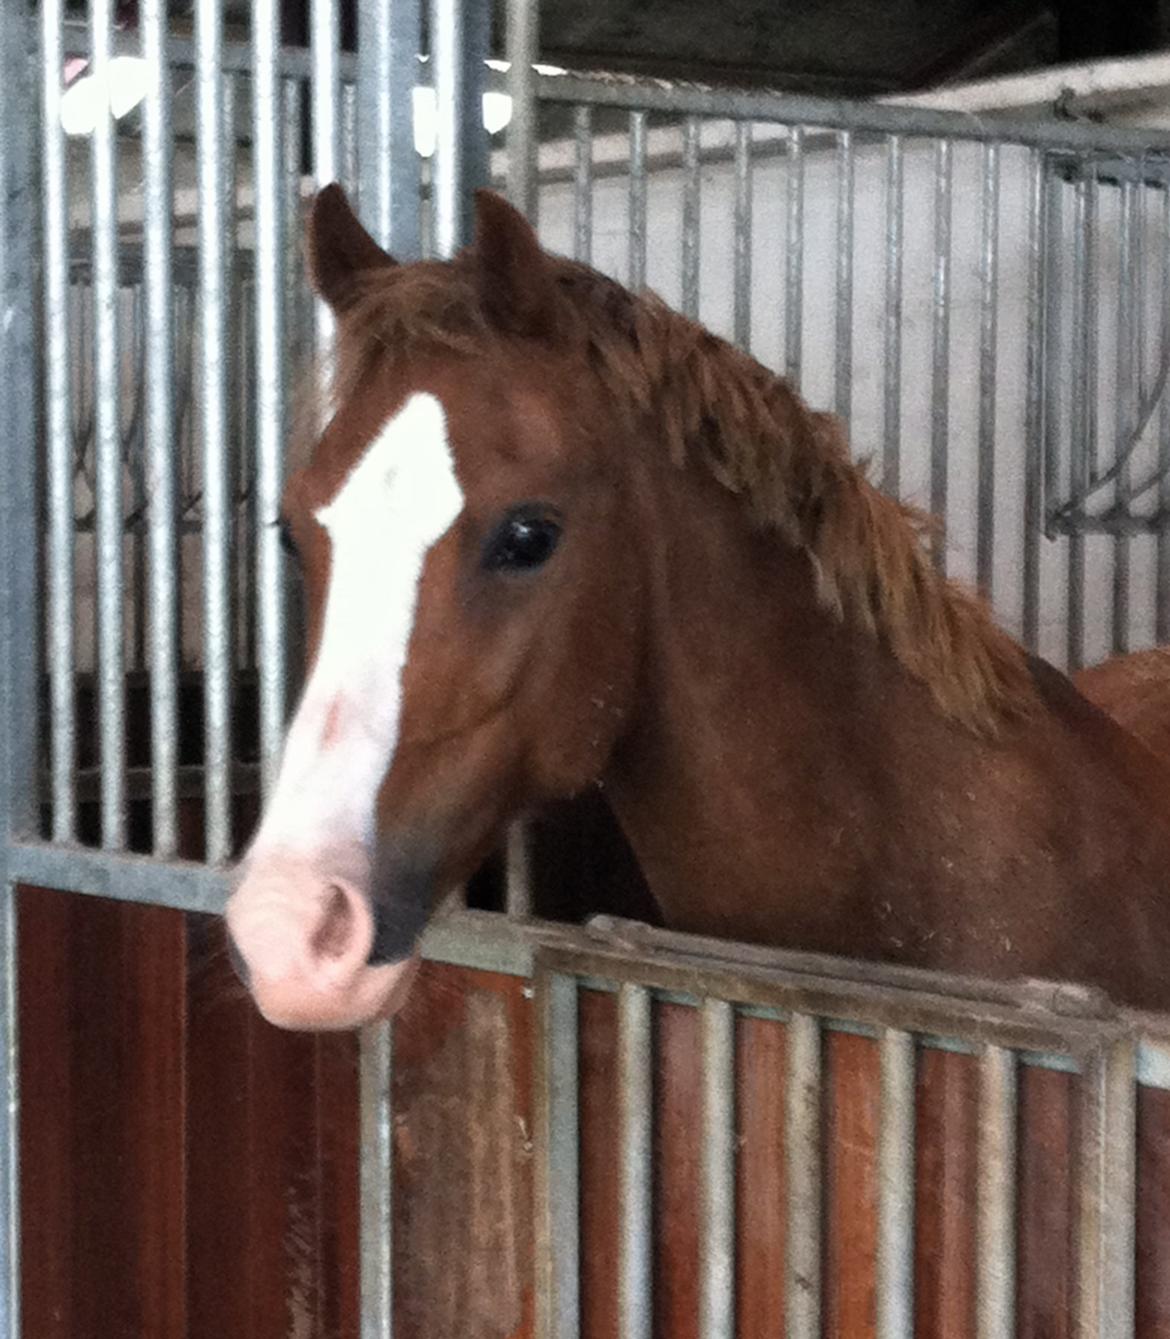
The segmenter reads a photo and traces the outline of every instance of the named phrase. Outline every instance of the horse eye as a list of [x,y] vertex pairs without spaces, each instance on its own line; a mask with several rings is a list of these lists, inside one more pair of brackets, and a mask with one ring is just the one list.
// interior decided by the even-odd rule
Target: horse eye
[[528,513],[517,513],[508,517],[499,525],[489,541],[485,552],[484,567],[490,571],[527,571],[541,566],[551,557],[560,538],[561,530],[557,522],[547,517]]

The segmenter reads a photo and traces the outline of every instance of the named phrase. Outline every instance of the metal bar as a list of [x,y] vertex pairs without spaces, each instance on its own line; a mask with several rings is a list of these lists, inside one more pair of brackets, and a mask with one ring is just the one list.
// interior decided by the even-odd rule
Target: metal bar
[[[315,184],[319,187],[338,180],[341,168],[341,151],[339,101],[339,11],[335,0],[310,0],[310,47],[312,66],[311,94],[312,138],[312,167]],[[322,414],[330,401],[333,379],[334,317],[327,303],[318,299],[314,304],[314,341]]]
[[575,163],[573,196],[574,206],[574,259],[589,264],[592,260],[593,201],[592,170],[592,109],[586,105],[574,109],[574,129]]
[[682,277],[682,312],[693,318],[698,318],[700,295],[700,195],[701,187],[700,164],[700,121],[690,116],[684,123],[683,130]]
[[432,0],[430,38],[436,105],[436,142],[431,164],[431,194],[435,253],[441,258],[450,257],[464,242],[464,173],[463,136],[465,124],[466,72],[463,56],[465,26],[462,0]]
[[651,1004],[650,992],[640,986],[623,982],[618,993],[619,1181],[618,1339],[650,1339],[653,1331],[652,1282],[653,1245],[652,1218],[652,1122],[653,1104]]
[[887,142],[886,180],[884,350],[883,463],[883,487],[892,496],[900,494],[901,423],[901,366],[903,255],[903,150],[901,137],[893,136]]
[[413,141],[413,89],[417,81],[421,23],[420,0],[359,0],[359,199],[363,220],[377,242],[403,260],[417,259],[421,251],[420,162]]
[[[1136,286],[1135,185],[1128,180],[1120,186],[1119,265],[1117,289],[1116,379],[1114,390],[1114,459],[1126,450],[1129,435],[1136,425],[1135,407],[1140,393],[1136,360],[1136,307],[1139,300]],[[1130,614],[1130,542],[1127,536],[1118,533],[1113,542],[1112,605],[1112,644],[1115,655],[1128,651]],[[1114,488],[1115,499],[1120,503],[1125,496],[1130,482],[1130,467],[1126,462],[1120,470]]]
[[278,67],[281,0],[255,0],[252,15],[253,65],[253,159],[255,210],[255,451],[257,610],[257,658],[259,678],[259,728],[262,795],[267,796],[276,782],[285,728],[287,654],[283,562],[278,529],[284,468],[284,445],[287,429],[285,266],[286,248],[283,190],[284,113]]
[[357,86],[351,83],[341,84],[340,130],[341,150],[341,164],[339,177],[344,189],[352,200],[357,198],[358,166],[357,99]]
[[[98,623],[99,732],[103,783],[101,813],[102,845],[108,849],[121,849],[126,839],[125,754],[123,516],[120,420],[120,375],[117,177],[115,121],[108,108],[99,118],[91,138],[95,410],[97,607]],[[100,82],[109,78],[110,34],[113,17],[113,0],[92,0],[93,76]]]
[[1016,1288],[1016,1139],[1017,1105],[1016,1059],[1010,1050],[994,1045],[985,1046],[981,1062],[978,1170],[976,1324],[977,1339],[1011,1339],[1015,1332]]
[[734,1009],[730,1003],[717,999],[706,999],[702,1006],[703,1125],[701,1210],[703,1227],[700,1248],[700,1339],[733,1339],[735,1332],[735,1144],[734,1111],[735,1065]]
[[1129,1037],[1106,1047],[1091,1059],[1081,1079],[1082,1108],[1079,1245],[1080,1253],[1079,1303],[1077,1321],[1077,1339],[1133,1339],[1135,1251],[1134,1238],[1136,1109],[1135,1044]]
[[[1170,449],[1170,396],[1164,393],[1160,401],[1158,422],[1159,440],[1158,454],[1159,464],[1159,509],[1164,521],[1156,534],[1156,599],[1155,632],[1157,644],[1164,645],[1170,641],[1170,522]],[[1161,285],[1159,350],[1162,359],[1170,357],[1170,190],[1163,190],[1162,195],[1161,228]]]
[[191,862],[177,861],[160,862],[157,858],[118,852],[101,852],[78,846],[53,845],[30,842],[14,846],[9,853],[9,876],[12,882],[111,899],[213,914],[221,914],[228,894],[228,878],[222,870]]
[[854,242],[854,155],[852,132],[843,129],[838,135],[837,178],[837,267],[835,297],[836,317],[834,374],[835,378],[834,404],[837,415],[848,425],[851,418],[852,388],[853,284]]
[[143,53],[151,85],[143,104],[144,242],[144,292],[146,307],[146,392],[144,436],[148,476],[149,580],[149,636],[153,850],[159,857],[172,857],[178,849],[179,621],[178,537],[177,522],[174,283],[172,237],[173,192],[171,98],[170,72],[164,57],[168,17],[164,0],[144,0],[141,13]]
[[393,1113],[392,1096],[393,1036],[391,1022],[374,1023],[362,1030],[360,1042],[360,1217],[361,1339],[393,1339]]
[[952,147],[949,140],[940,140],[936,146],[934,172],[934,249],[932,339],[932,398],[931,421],[930,509],[933,516],[941,523],[932,540],[934,559],[940,570],[946,571],[947,561],[946,553],[949,452],[950,289],[952,216]]
[[647,211],[647,119],[645,111],[635,110],[630,113],[629,132],[630,139],[629,178],[629,287],[635,292],[642,290],[646,283]]
[[50,687],[52,833],[56,841],[71,841],[75,834],[76,701],[74,691],[75,652],[74,629],[74,466],[72,424],[72,365],[69,312],[70,302],[67,158],[61,115],[62,72],[64,65],[62,34],[63,0],[45,0],[41,12],[43,238],[45,282],[44,315],[49,526],[48,561],[48,660]]
[[537,0],[507,0],[506,40],[508,61],[507,90],[511,98],[512,115],[507,134],[507,192],[513,205],[535,222],[538,196],[537,163],[538,141],[538,124],[534,66],[539,57],[539,8]]
[[527,823],[522,820],[512,824],[508,830],[505,841],[505,904],[507,916],[514,919],[526,919],[532,915],[532,889],[530,835]]
[[820,1119],[822,1082],[821,1032],[817,1018],[794,1014],[787,1026],[786,1134],[786,1175],[788,1188],[786,1246],[785,1339],[820,1339],[822,1278],[821,1242],[822,1196]]
[[798,125],[789,128],[787,144],[787,184],[785,236],[785,376],[799,388],[802,359],[803,315],[804,185],[804,128]]
[[911,1339],[914,1327],[915,1080],[915,1043],[911,1033],[887,1028],[881,1039],[881,1110],[878,1140],[879,1188],[877,1262],[878,1282],[877,1339]]
[[[1084,497],[1088,490],[1091,473],[1090,456],[1091,426],[1090,419],[1096,399],[1095,376],[1090,394],[1089,378],[1091,333],[1088,318],[1092,269],[1089,256],[1091,210],[1087,182],[1081,179],[1074,186],[1072,221],[1073,228],[1071,357],[1072,367],[1069,484],[1069,501]],[[1084,662],[1084,535],[1074,530],[1069,536],[1067,550],[1067,667],[1076,671]]]
[[1000,157],[998,144],[990,141],[983,146],[982,221],[980,264],[980,346],[976,565],[978,586],[987,599],[994,599],[993,566],[995,519],[996,385],[997,377],[998,293],[998,251],[1000,188]]
[[578,1016],[577,981],[571,976],[543,972],[536,977],[535,991],[538,1014],[535,1119],[536,1162],[534,1172],[537,1276],[535,1298],[535,1339],[577,1339],[580,1330],[579,1297],[579,1193]]
[[752,214],[751,124],[742,122],[736,124],[735,145],[734,253],[733,279],[734,305],[733,325],[735,343],[745,350],[751,349]]
[[1055,247],[1047,253],[1043,244],[1047,234],[1045,205],[1046,191],[1043,153],[1033,149],[1029,157],[1027,324],[1024,453],[1025,462],[1022,591],[1022,630],[1025,644],[1032,652],[1038,649],[1040,605],[1040,544],[1043,524],[1044,438],[1049,429],[1044,415],[1045,337],[1050,334],[1045,318],[1046,303],[1045,264],[1047,256],[1055,256]]
[[228,350],[225,225],[227,210],[225,195],[222,47],[222,12],[217,0],[198,0],[195,13],[197,56],[197,163],[198,193],[200,393],[198,398],[203,464],[203,607],[206,852],[210,864],[224,863],[231,855],[231,681],[232,677],[231,578],[231,494],[229,460]]

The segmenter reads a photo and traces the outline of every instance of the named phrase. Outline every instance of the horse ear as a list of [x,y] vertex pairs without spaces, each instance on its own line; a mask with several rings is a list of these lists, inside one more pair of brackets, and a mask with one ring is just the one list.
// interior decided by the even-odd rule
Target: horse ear
[[499,328],[518,334],[534,336],[550,333],[555,325],[556,292],[552,269],[532,227],[522,214],[498,194],[480,188],[475,195],[475,253],[478,261],[481,300],[488,319]]
[[357,219],[342,188],[335,183],[329,183],[317,194],[312,205],[308,226],[307,243],[309,278],[314,291],[339,314],[352,302],[356,294],[355,280],[359,274],[398,264],[372,238]]

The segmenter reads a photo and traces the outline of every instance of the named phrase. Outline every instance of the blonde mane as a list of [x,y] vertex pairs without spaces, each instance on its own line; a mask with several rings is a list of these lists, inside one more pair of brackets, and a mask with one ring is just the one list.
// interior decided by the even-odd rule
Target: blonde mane
[[[808,554],[823,606],[883,640],[906,670],[929,688],[942,712],[977,733],[993,736],[1005,717],[1029,714],[1039,701],[1025,650],[995,624],[984,601],[939,573],[924,543],[933,526],[926,514],[882,494],[850,458],[843,430],[834,417],[810,410],[786,382],[743,353],[649,295],[635,296],[613,281],[577,263],[549,258],[557,289],[556,338],[581,349],[616,403],[626,403],[652,428],[677,465],[696,461],[743,501],[755,523],[772,528]],[[368,272],[341,324],[336,398],[352,393],[361,374],[380,353],[437,347],[470,356],[500,336],[488,323],[478,297],[474,255],[466,254],[449,263],[424,263]]]

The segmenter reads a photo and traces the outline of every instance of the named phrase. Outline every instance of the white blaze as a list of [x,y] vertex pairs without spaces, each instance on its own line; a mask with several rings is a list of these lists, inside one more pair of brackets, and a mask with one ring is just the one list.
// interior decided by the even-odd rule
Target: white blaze
[[442,406],[432,394],[416,394],[383,426],[333,498],[315,516],[331,538],[331,565],[321,637],[313,670],[287,738],[279,776],[252,849],[307,852],[356,841],[366,846],[373,834],[376,795],[393,759],[398,739],[403,671],[414,622],[419,583],[427,554],[457,518],[464,502],[455,474]]

